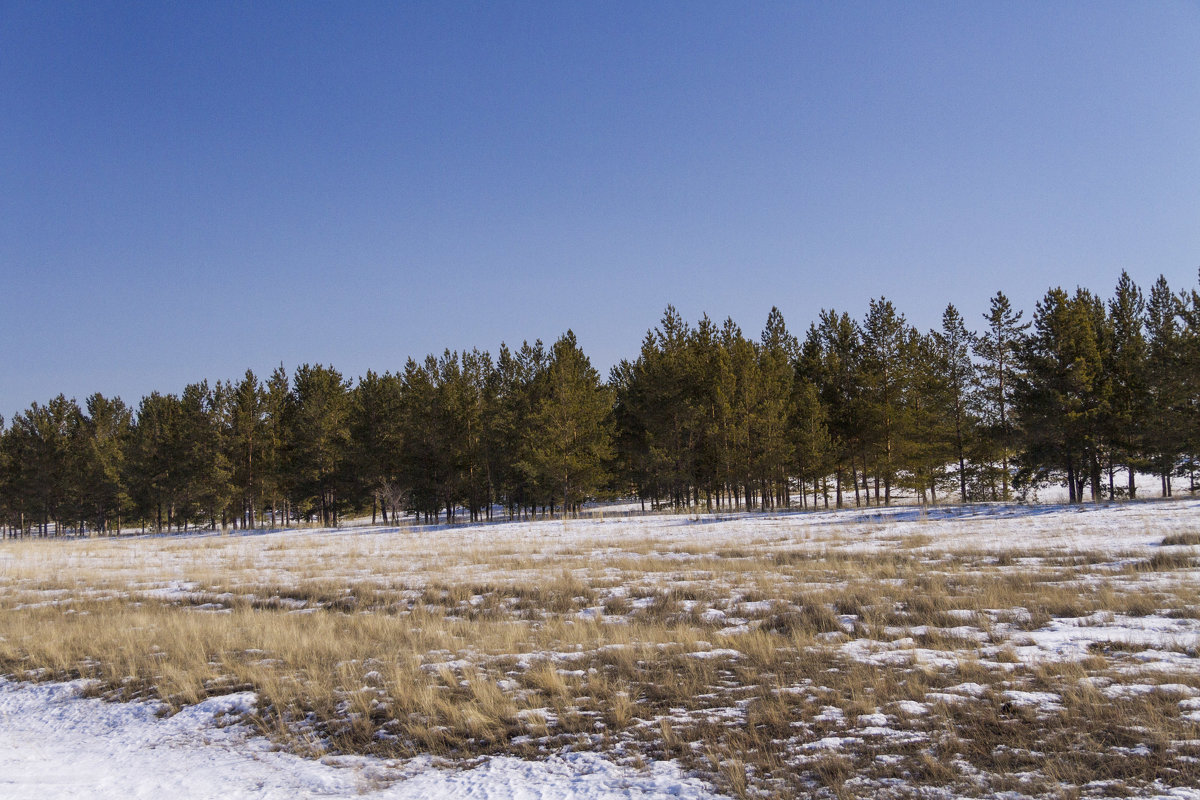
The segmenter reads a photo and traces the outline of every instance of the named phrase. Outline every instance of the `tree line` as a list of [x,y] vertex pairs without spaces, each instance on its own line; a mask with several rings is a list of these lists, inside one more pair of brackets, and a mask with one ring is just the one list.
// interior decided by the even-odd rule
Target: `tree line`
[[1066,483],[1071,502],[1136,496],[1135,473],[1157,474],[1167,496],[1174,476],[1193,476],[1200,447],[1200,292],[1172,290],[1161,276],[1146,296],[1124,272],[1108,301],[1084,289],[1049,289],[1028,320],[998,291],[976,331],[949,304],[937,329],[921,333],[885,297],[871,301],[862,319],[827,309],[797,337],[773,308],[758,339],[748,338],[732,320],[686,322],[672,306],[646,335],[636,358],[619,362],[604,381],[569,331],[547,348],[540,341],[512,350],[502,343],[495,357],[478,349],[408,360],[403,370],[348,379],[331,366],[304,364],[289,376],[281,366],[264,380],[248,370],[239,381],[195,382],[178,394],[150,393],[135,408],[95,393],[80,404],[61,395],[0,422],[0,518],[9,536],[286,525],[302,519],[332,526],[348,514],[396,523],[409,514],[429,523],[576,513],[585,501],[599,497],[636,497],[644,508],[773,509],[888,504],[901,493],[922,502],[1006,500],[1049,482]]

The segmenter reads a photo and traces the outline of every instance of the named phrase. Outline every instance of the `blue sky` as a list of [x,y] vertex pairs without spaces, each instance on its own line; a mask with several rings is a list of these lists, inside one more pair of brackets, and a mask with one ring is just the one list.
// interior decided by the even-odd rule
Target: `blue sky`
[[880,3],[29,3],[0,0],[0,411],[4,416],[55,395],[117,394],[134,404],[143,393],[307,362],[332,363],[350,376],[402,367],[408,355],[555,337],[570,326],[602,372],[636,348],[669,302],[689,318],[730,316],[755,335],[775,304],[798,334],[827,306],[861,316],[870,298],[885,295],[922,329],[935,326],[947,301],[975,323],[998,288],[1028,311],[1050,285],[1087,286],[1107,295],[1123,268],[1145,287],[1162,272],[1176,288],[1195,286],[1200,257],[1200,5],[1192,2]]

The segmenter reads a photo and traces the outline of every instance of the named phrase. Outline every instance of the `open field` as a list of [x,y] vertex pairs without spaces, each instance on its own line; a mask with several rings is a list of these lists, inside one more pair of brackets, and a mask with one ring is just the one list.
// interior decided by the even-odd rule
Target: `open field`
[[52,542],[4,542],[0,549],[0,672],[24,680],[86,679],[90,694],[121,700],[157,698],[177,710],[216,695],[251,692],[244,716],[255,729],[302,755],[359,754],[396,761],[424,755],[456,764],[498,754],[528,758],[590,750],[631,768],[671,759],[731,796],[971,796],[1003,793],[1037,797],[1200,796],[1200,772],[1200,502],[1187,500],[1073,508],[1006,506],[508,523],[436,530],[368,529]]

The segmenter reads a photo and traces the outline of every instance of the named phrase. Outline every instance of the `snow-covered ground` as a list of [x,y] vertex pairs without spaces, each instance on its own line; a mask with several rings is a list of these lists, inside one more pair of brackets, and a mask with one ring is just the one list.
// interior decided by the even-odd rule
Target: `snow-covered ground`
[[669,797],[690,800],[708,800],[719,797],[697,780],[683,777],[673,764],[657,762],[640,771],[619,767],[592,753],[573,753],[534,762],[507,757],[489,758],[471,769],[443,769],[422,758],[400,764],[369,758],[347,757],[312,760],[279,751],[240,724],[221,725],[222,718],[253,706],[253,695],[241,693],[212,698],[170,716],[160,716],[161,707],[152,703],[112,703],[80,697],[81,683],[19,684],[0,680],[0,796],[6,800],[124,800],[131,798],[186,800],[280,800],[365,797],[386,800],[485,798],[489,800],[607,800]]
[[[1107,504],[878,507],[810,512],[661,515],[482,524],[437,528],[378,527],[0,544],[0,613],[98,615],[110,606],[164,605],[181,617],[232,618],[249,607],[301,626],[375,613],[429,628],[492,620],[523,632],[491,649],[479,642],[443,640],[411,654],[423,675],[445,688],[488,680],[509,699],[528,731],[515,737],[543,754],[537,761],[498,755],[453,766],[424,757],[397,761],[361,756],[299,757],[250,731],[240,713],[256,711],[256,696],[245,692],[215,697],[168,716],[151,703],[116,704],[80,697],[81,683],[0,683],[0,798],[248,797],[712,798],[703,764],[653,760],[655,731],[670,730],[697,753],[722,738],[716,728],[737,730],[772,714],[785,720],[770,742],[779,751],[771,786],[802,786],[830,759],[845,759],[860,797],[892,786],[921,753],[938,753],[951,726],[969,725],[973,711],[1024,731],[1023,753],[1032,754],[1062,726],[1087,725],[1088,702],[1119,703],[1131,726],[1098,757],[1146,763],[1128,772],[1136,796],[1200,800],[1200,790],[1188,784],[1200,753],[1200,499]],[[709,671],[696,702],[634,703],[623,722],[566,749],[577,733],[554,732],[555,714],[566,708],[589,723],[610,719],[596,702],[611,648],[624,648],[677,675]],[[1003,743],[954,765],[977,793],[1005,787]],[[397,693],[363,657],[338,663],[352,692],[370,692],[388,704]],[[227,658],[268,679],[281,655],[242,640]],[[540,668],[559,677],[567,704],[552,714],[534,676]],[[1057,786],[1031,768],[1018,796],[1036,796]],[[1104,798],[1130,789],[1116,780],[1093,785],[1083,796]],[[865,665],[895,680],[877,687],[851,675]],[[928,586],[936,601],[924,611],[914,585]],[[1152,757],[1175,773],[1169,782],[1155,779]],[[548,620],[563,627],[560,640],[544,637]],[[639,642],[648,631],[679,638]],[[787,631],[821,623],[794,640]]]

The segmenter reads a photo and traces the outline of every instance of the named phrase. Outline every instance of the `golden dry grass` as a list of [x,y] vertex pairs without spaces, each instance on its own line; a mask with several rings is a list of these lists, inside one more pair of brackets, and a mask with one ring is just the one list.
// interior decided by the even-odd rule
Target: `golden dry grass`
[[[1056,618],[1107,615],[1196,617],[1200,596],[1191,550],[1064,548],[1050,535],[1034,547],[977,546],[959,540],[986,531],[987,521],[966,520],[948,538],[938,525],[898,531],[874,523],[856,528],[777,525],[730,542],[677,529],[666,520],[662,531],[546,521],[502,537],[503,526],[424,534],[318,533],[0,544],[0,671],[23,679],[90,678],[95,693],[117,699],[154,696],[177,708],[213,694],[252,688],[260,700],[253,724],[302,753],[359,752],[391,756],[427,753],[466,758],[499,751],[530,755],[565,746],[604,749],[634,764],[645,758],[679,758],[735,796],[792,795],[865,796],[931,786],[968,794],[1010,791],[1050,795],[1097,780],[1132,787],[1200,783],[1193,747],[1200,725],[1180,713],[1179,698],[1155,691],[1121,696],[1102,693],[1104,683],[1176,683],[1200,688],[1200,673],[1183,662],[1147,678],[1135,657],[1146,647],[1099,646],[1086,658],[1046,663],[1022,661],[1019,636]],[[1049,715],[1005,698],[1011,690],[1049,692],[1060,699]],[[954,687],[970,683],[985,687],[980,695],[957,700]],[[1149,521],[1144,535],[1156,545],[1168,537]],[[881,714],[894,735],[866,733]],[[828,736],[853,740],[837,750],[817,745]]]

